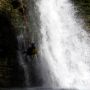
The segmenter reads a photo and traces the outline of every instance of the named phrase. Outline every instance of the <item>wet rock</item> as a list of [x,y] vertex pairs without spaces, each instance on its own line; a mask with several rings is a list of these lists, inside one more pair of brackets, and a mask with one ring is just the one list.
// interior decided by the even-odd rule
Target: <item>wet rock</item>
[[18,45],[17,39],[16,36],[15,30],[11,23],[9,16],[5,13],[0,13],[0,87],[20,87],[24,86],[24,72],[23,70],[18,63],[17,55]]

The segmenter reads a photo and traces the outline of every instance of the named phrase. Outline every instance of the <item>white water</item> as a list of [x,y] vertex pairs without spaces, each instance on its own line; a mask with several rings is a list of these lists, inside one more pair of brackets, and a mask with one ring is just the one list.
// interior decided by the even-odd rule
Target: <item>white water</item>
[[24,49],[25,50],[23,43],[24,44],[23,34],[22,34],[17,37],[19,46],[20,51],[19,49],[18,54],[18,58],[19,62],[18,60],[20,66],[23,68],[24,72],[25,80],[25,84],[27,87],[31,85],[30,84],[29,78],[30,80],[29,75],[29,70],[28,65],[29,64],[25,63],[26,59],[24,54],[23,53]]
[[[54,87],[69,88],[74,88],[87,90],[86,89],[90,90],[90,42],[88,35],[83,29],[81,25],[76,22],[76,20],[74,16],[75,12],[73,8],[74,8],[70,1],[68,0],[39,0],[38,2],[37,0],[38,9],[39,7],[41,26],[41,31],[40,29],[42,36],[42,43],[40,49],[42,57],[44,57],[50,68],[50,72],[48,72],[48,70],[44,73],[49,73],[51,72],[52,81],[53,81],[52,83],[58,82],[58,85],[54,85]],[[42,62],[44,62],[43,59]],[[47,65],[46,66],[47,68]]]
[[24,70],[25,82],[25,83],[27,87],[30,86],[29,75],[29,70],[27,64],[26,65],[24,60],[26,59],[23,59],[21,52],[18,52],[19,58],[19,63]]

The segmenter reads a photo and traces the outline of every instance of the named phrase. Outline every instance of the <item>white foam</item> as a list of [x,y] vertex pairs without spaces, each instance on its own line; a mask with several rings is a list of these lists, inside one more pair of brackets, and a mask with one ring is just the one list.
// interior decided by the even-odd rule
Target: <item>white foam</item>
[[[83,30],[82,26],[78,23],[77,23],[74,15],[75,13],[73,5],[71,4],[69,0],[39,0],[37,3],[37,4],[39,8],[41,24],[41,31],[40,29],[42,36],[42,43],[40,49],[42,54],[46,59],[50,67],[51,73],[52,71],[52,76],[56,76],[56,80],[53,80],[53,82],[58,82],[59,86],[58,87],[71,88],[86,89],[90,88],[90,51],[90,41],[88,37],[88,34]],[[57,85],[55,86],[57,87]]]

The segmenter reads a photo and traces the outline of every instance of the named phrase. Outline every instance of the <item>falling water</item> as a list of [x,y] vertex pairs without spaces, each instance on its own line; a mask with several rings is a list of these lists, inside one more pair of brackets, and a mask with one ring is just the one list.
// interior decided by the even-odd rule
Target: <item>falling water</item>
[[21,67],[22,67],[24,71],[25,83],[24,81],[25,85],[26,86],[30,86],[29,75],[29,69],[27,64],[25,63],[26,59],[23,53],[24,49],[24,44],[23,46],[24,43],[23,34],[22,34],[17,37],[19,45],[18,57],[20,57],[18,59],[20,60],[18,60]]
[[[40,15],[41,27],[40,32],[41,30],[42,39],[42,43],[40,47],[40,52],[42,57],[46,59],[42,59],[42,63],[43,62],[47,61],[46,68],[48,64],[50,70],[49,71],[47,67],[47,70],[42,72],[45,74],[51,75],[52,83],[50,82],[52,85],[52,87],[69,88],[86,89],[90,88],[90,51],[89,34],[85,31],[83,30],[82,25],[80,25],[75,17],[75,12],[74,7],[69,0],[40,0],[36,3],[39,9]],[[47,83],[48,80],[45,78]],[[55,85],[53,84],[58,83]]]

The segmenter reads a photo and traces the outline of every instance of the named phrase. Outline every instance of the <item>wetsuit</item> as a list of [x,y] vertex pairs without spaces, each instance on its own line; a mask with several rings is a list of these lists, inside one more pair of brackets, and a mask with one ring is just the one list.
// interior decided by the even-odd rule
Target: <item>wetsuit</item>
[[26,54],[27,55],[32,56],[36,54],[36,48],[34,44],[33,44],[27,49]]

